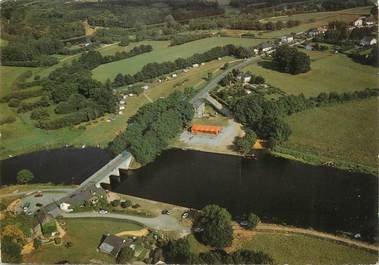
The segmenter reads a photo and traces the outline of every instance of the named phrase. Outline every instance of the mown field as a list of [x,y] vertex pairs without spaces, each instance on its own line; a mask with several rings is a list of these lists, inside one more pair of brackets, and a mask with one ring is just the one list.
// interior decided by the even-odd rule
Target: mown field
[[321,159],[321,161],[334,161],[338,160],[345,161],[352,164],[359,164],[370,167],[374,170],[377,168],[377,151],[379,147],[379,137],[377,129],[378,114],[377,112],[378,100],[374,98],[357,101],[331,106],[313,109],[287,117],[286,120],[290,125],[292,129],[292,134],[287,142],[281,145],[280,147],[305,154],[305,158],[309,154]]
[[[0,104],[1,113],[7,112],[17,117],[16,122],[0,126],[2,135],[1,142],[0,157],[4,157],[46,148],[60,147],[66,144],[72,144],[80,147],[83,144],[95,146],[99,145],[104,147],[111,140],[121,131],[126,128],[128,119],[135,114],[139,107],[149,102],[149,99],[154,100],[167,96],[175,90],[182,90],[186,87],[192,87],[199,88],[207,82],[204,79],[208,72],[216,72],[225,62],[235,60],[230,57],[226,57],[219,61],[217,60],[207,63],[203,66],[185,73],[178,74],[177,78],[166,81],[160,84],[156,83],[152,84],[149,89],[145,93],[138,96],[128,98],[126,108],[121,115],[110,114],[106,116],[86,124],[86,130],[81,130],[76,127],[70,128],[64,128],[50,131],[37,128],[32,124],[35,122],[30,119],[30,112],[19,114],[13,113],[6,104]],[[9,78],[8,83],[14,82]],[[17,77],[16,72],[13,76]]]
[[[297,264],[313,264],[317,265],[326,264],[340,265],[345,264],[374,264],[378,256],[365,250],[340,244],[335,242],[314,237],[297,234],[289,234],[273,232],[274,233],[264,232],[258,232],[250,239],[244,238],[240,248],[258,251],[263,251],[273,258],[275,264],[288,264],[292,265]],[[208,252],[211,248],[200,243],[192,235],[188,237],[190,245],[192,251],[197,254],[204,252]]]
[[[281,89],[289,94],[298,94],[302,93],[306,96],[316,96],[322,92],[329,92],[333,91],[339,93],[349,91],[361,90],[367,88],[373,88],[378,86],[377,77],[377,69],[374,67],[360,64],[353,61],[343,54],[335,54],[329,51],[322,52],[312,51],[305,51],[311,58],[311,69],[308,73],[293,75],[279,72],[270,68],[270,60],[260,64],[255,64],[247,66],[244,70],[248,70],[255,74],[262,75],[266,80],[266,82]],[[305,52],[302,48],[301,51]]]
[[258,251],[259,250],[269,254],[274,260],[275,264],[326,264],[374,264],[377,260],[377,255],[360,249],[343,245],[330,241],[296,234],[266,233],[257,233],[251,241],[246,241],[243,245],[244,248]]
[[70,263],[74,263],[79,264],[88,263],[92,260],[100,260],[105,263],[115,264],[115,260],[112,256],[97,252],[97,246],[99,245],[102,235],[108,233],[112,234],[124,231],[141,230],[142,226],[124,220],[108,219],[100,219],[93,218],[89,219],[64,219],[67,228],[67,232],[63,239],[64,242],[70,241],[74,244],[69,249],[63,246],[56,246],[53,244],[44,245],[39,249],[24,258],[24,262],[42,264],[54,264],[60,261],[66,260]]
[[134,74],[143,68],[143,66],[149,63],[156,62],[172,61],[180,57],[186,58],[191,56],[196,53],[201,53],[207,51],[212,48],[218,46],[222,46],[230,44],[245,46],[254,46],[264,41],[259,39],[234,38],[230,37],[212,37],[170,47],[169,45],[169,41],[161,41],[154,47],[152,52],[147,53],[130,58],[102,65],[93,70],[94,78],[104,82],[108,78],[113,79],[118,73],[129,74]]

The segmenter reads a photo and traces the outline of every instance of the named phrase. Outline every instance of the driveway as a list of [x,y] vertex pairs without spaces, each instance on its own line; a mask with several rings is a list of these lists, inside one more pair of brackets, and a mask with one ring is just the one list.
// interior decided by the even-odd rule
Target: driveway
[[80,213],[64,213],[61,215],[65,218],[109,218],[116,219],[129,220],[137,222],[146,226],[152,229],[166,231],[173,231],[177,232],[182,236],[190,234],[191,230],[187,227],[179,223],[177,219],[171,216],[167,215],[161,215],[152,218],[136,216],[127,214],[118,214],[114,213],[104,214],[100,214],[96,212],[84,212]]

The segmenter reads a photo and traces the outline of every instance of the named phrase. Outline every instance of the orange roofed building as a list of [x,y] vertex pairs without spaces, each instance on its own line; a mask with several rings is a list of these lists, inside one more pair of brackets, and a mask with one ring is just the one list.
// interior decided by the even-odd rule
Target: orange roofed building
[[222,131],[222,127],[217,126],[207,125],[193,124],[191,128],[191,133],[194,134],[206,134],[217,135]]

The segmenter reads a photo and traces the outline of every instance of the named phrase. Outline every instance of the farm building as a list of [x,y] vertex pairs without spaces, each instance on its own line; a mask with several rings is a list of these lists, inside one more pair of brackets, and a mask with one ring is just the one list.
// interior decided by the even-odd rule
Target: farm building
[[207,125],[193,124],[191,128],[191,133],[194,134],[206,134],[217,135],[222,131],[222,127],[217,126]]

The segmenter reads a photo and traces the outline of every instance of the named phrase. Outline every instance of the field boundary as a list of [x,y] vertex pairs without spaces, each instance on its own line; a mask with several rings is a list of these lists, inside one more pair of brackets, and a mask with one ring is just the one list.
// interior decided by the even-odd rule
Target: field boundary
[[371,252],[378,253],[379,249],[378,245],[374,245],[360,241],[353,240],[339,236],[334,235],[309,229],[298,228],[292,227],[287,227],[278,225],[261,223],[257,226],[256,231],[259,232],[269,232],[284,233],[288,233],[299,234],[307,236],[315,237],[336,242],[349,246],[355,247],[367,250]]

